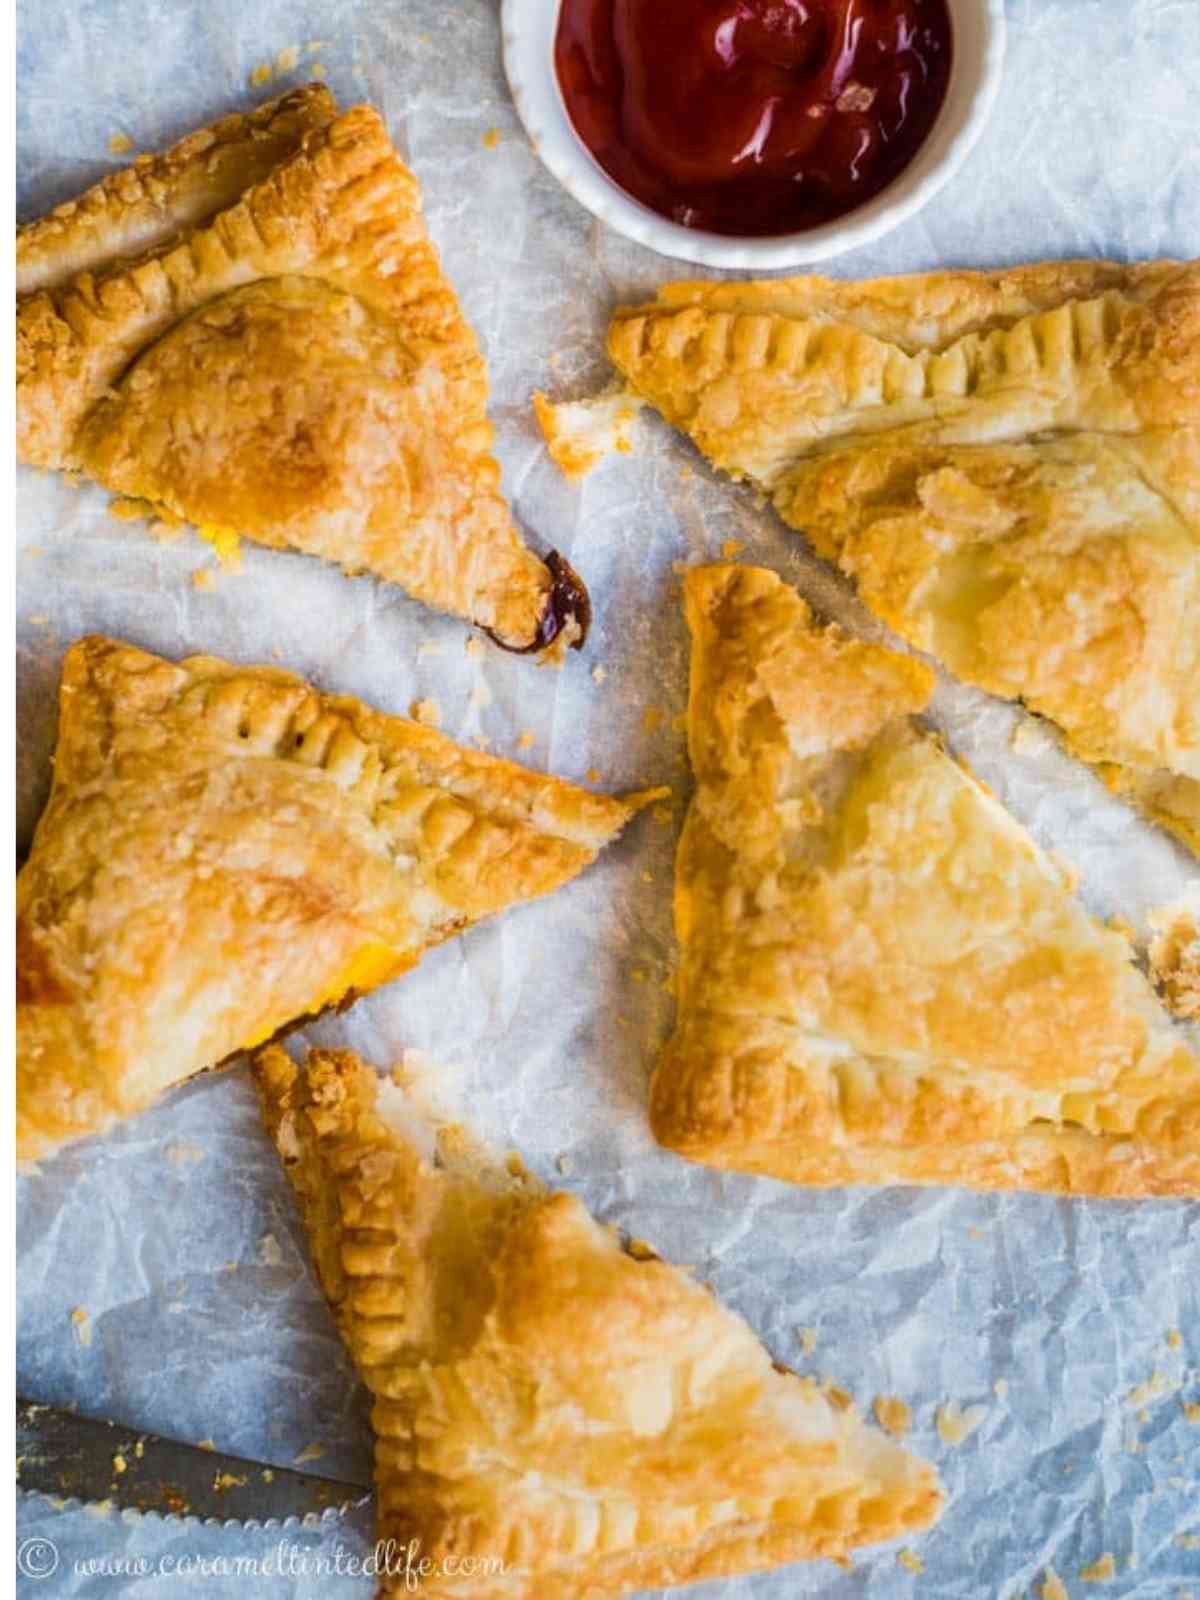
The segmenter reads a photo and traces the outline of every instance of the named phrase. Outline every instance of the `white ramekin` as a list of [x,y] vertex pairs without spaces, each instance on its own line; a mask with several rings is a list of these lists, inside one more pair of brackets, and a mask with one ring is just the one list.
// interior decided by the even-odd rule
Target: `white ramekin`
[[554,61],[554,42],[561,0],[502,0],[503,60],[516,107],[538,156],[575,199],[616,231],[665,255],[712,267],[765,270],[812,262],[869,243],[911,217],[953,177],[980,136],[994,103],[1001,78],[1005,41],[1005,0],[948,0],[954,30],[952,71],[946,99],[930,134],[909,165],[884,191],[845,216],[804,232],[766,238],[733,237],[682,227],[644,206],[616,184],[597,163],[572,126],[560,92]]

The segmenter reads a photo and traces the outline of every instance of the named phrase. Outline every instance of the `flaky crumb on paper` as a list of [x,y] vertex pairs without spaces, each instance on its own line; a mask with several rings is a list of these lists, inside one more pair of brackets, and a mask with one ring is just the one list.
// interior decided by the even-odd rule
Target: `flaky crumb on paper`
[[1052,1568],[1047,1568],[1043,1581],[1038,1592],[1041,1600],[1070,1600],[1069,1594],[1063,1582]]
[[897,1563],[910,1572],[917,1575],[924,1573],[925,1569],[923,1561],[917,1553],[909,1549],[904,1549],[897,1554]]
[[1155,1369],[1147,1380],[1135,1386],[1126,1397],[1126,1403],[1133,1408],[1142,1407],[1177,1391],[1180,1385],[1178,1379],[1173,1378],[1159,1369]]
[[70,1312],[70,1318],[79,1347],[86,1348],[92,1345],[93,1331],[90,1315],[86,1309],[81,1306],[77,1306]]
[[796,1334],[802,1353],[806,1356],[810,1356],[815,1352],[817,1345],[817,1332],[815,1328],[806,1326],[799,1326],[796,1330]]
[[876,1419],[883,1430],[899,1440],[903,1438],[911,1431],[912,1415],[910,1406],[897,1396],[876,1396],[873,1409]]
[[319,1459],[325,1454],[325,1446],[318,1442],[310,1442],[293,1459],[293,1464],[298,1465]]
[[955,1400],[949,1400],[936,1410],[935,1421],[939,1435],[946,1444],[956,1446],[965,1442],[984,1420],[987,1414],[987,1407],[980,1405],[969,1406],[963,1410]]
[[441,727],[441,710],[438,702],[430,698],[415,700],[410,707],[410,716],[417,722],[425,726],[436,729]]
[[1151,974],[1166,1004],[1175,1015],[1185,1020],[1200,1021],[1200,894],[1153,912],[1148,919],[1153,935],[1148,952]]
[[118,132],[109,137],[108,144],[109,152],[114,155],[125,155],[133,149],[133,141],[128,135],[122,132]]
[[1105,1552],[1093,1562],[1080,1569],[1078,1576],[1081,1581],[1089,1583],[1098,1583],[1110,1581],[1116,1576],[1116,1566],[1114,1557],[1110,1552]]
[[633,449],[632,426],[643,403],[639,398],[623,390],[591,399],[554,403],[542,391],[535,391],[532,398],[533,408],[551,457],[567,478],[580,480],[611,453],[630,454]]
[[282,1264],[284,1259],[283,1253],[278,1241],[273,1234],[267,1233],[260,1239],[258,1249],[258,1257],[260,1264],[270,1266],[277,1266]]

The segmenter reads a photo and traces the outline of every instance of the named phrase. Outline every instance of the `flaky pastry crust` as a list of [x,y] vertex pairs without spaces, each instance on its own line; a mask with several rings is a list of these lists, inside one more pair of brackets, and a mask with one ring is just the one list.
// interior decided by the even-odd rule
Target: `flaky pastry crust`
[[608,337],[612,359],[625,377],[720,468],[760,484],[784,519],[855,580],[865,601],[907,641],[941,658],[955,674],[993,693],[1020,700],[1060,725],[1074,754],[1094,765],[1106,782],[1200,854],[1200,359],[1200,263],[1051,262],[998,273],[945,272],[856,283],[811,277],[770,282],[668,285],[653,305],[619,310]]
[[678,851],[675,916],[681,947],[677,1025],[654,1075],[651,1122],[662,1143],[695,1159],[811,1184],[914,1182],[1117,1196],[1200,1195],[1200,1060],[1167,1018],[1121,936],[1087,915],[1057,867],[973,776],[912,720],[932,691],[932,674],[916,660],[817,626],[803,600],[770,571],[724,565],[690,570],[684,585],[693,646],[687,737],[697,784]]
[[19,1160],[34,1160],[144,1108],[164,1090],[316,1011],[340,1004],[413,966],[430,946],[513,904],[550,892],[576,875],[621,828],[644,797],[612,799],[461,746],[430,728],[379,712],[348,696],[322,694],[291,673],[198,656],[176,664],[112,639],[91,637],[72,645],[64,661],[52,792],[17,882],[17,1119]]
[[[940,1510],[941,1492],[933,1470],[860,1420],[843,1396],[775,1367],[749,1328],[687,1275],[641,1249],[631,1254],[569,1194],[546,1192],[513,1161],[501,1167],[456,1130],[444,1131],[432,1161],[387,1111],[375,1074],[348,1052],[313,1052],[302,1071],[276,1046],[254,1063],[263,1112],[301,1205],[322,1287],[374,1402],[378,1537],[429,1561],[422,1594],[476,1600],[585,1600],[753,1570],[807,1557],[842,1559],[863,1543],[926,1527]],[[405,1592],[398,1577],[382,1592]]]
[[[398,156],[376,111],[361,105],[340,116],[320,86],[193,135],[173,150],[117,175],[20,234],[17,307],[17,430],[19,458],[36,466],[80,470],[116,493],[219,534],[243,534],[266,545],[296,549],[393,582],[432,606],[476,622],[513,649],[543,642],[553,597],[552,573],[524,544],[502,496],[486,411],[487,369],[424,226],[418,182]],[[556,617],[554,632],[571,632],[569,617]]]

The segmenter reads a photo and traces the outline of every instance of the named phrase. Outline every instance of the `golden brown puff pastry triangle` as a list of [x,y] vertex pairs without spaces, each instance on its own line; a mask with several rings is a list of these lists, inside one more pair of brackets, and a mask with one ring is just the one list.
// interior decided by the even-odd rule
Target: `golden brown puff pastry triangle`
[[144,1108],[165,1089],[315,1012],[375,987],[415,964],[425,950],[494,912],[553,890],[575,876],[614,837],[644,798],[610,799],[461,746],[424,726],[376,711],[350,697],[322,694],[288,672],[197,657],[175,664],[109,638],[87,638],[73,645],[64,661],[52,792],[17,882],[17,1119],[19,1159],[30,1161]]
[[[581,1600],[738,1573],[814,1556],[842,1560],[861,1544],[926,1527],[938,1514],[942,1496],[934,1470],[861,1422],[845,1397],[775,1366],[748,1326],[689,1276],[640,1249],[631,1254],[567,1192],[547,1192],[511,1160],[506,1168],[472,1147],[460,1130],[443,1130],[434,1154],[417,1143],[405,1097],[348,1053],[314,1052],[302,1071],[276,1046],[255,1060],[264,1115],[301,1205],[322,1287],[374,1402],[378,1537],[429,1562],[421,1593],[474,1600]],[[382,1592],[403,1593],[401,1577]]]
[[696,783],[676,862],[676,925],[682,948],[676,1028],[658,1065],[651,1092],[652,1125],[662,1143],[696,1160],[815,1185],[917,1182],[1116,1196],[1200,1195],[1200,1059],[1171,1024],[1121,937],[1086,914],[1058,868],[975,778],[912,720],[930,696],[933,675],[916,660],[816,625],[805,602],[770,571],[723,565],[690,570],[684,584],[693,644],[687,734]]
[[18,233],[18,288],[17,323],[17,430],[19,458],[34,465],[82,471],[113,491],[199,525],[209,536],[242,534],[267,545],[292,548],[401,585],[419,599],[490,629],[508,648],[539,650],[557,637],[579,644],[587,621],[587,595],[559,556],[544,563],[525,546],[503,498],[487,415],[485,363],[424,227],[418,182],[395,153],[379,114],[363,105],[337,117],[329,93],[318,87],[201,131],[160,157],[149,158]]
[[1200,854],[1200,333],[1200,263],[1060,262],[992,274],[948,272],[856,283],[814,277],[756,283],[679,283],[662,289],[655,304],[618,311],[608,336],[612,359],[632,386],[686,431],[716,466],[761,485],[784,519],[857,582],[864,600],[906,640],[940,658],[958,676],[996,694],[1020,699],[1061,726],[1071,749],[1149,815]]

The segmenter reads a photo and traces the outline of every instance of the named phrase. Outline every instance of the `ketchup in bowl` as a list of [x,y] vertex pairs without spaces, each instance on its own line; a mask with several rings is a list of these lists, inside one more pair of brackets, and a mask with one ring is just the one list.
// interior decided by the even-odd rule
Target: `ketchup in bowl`
[[562,0],[555,47],[556,70],[567,112],[580,137],[609,177],[642,203],[681,225],[727,235],[770,236],[805,230],[843,215],[878,193],[909,163],[932,128],[945,96],[953,54],[948,0]]

